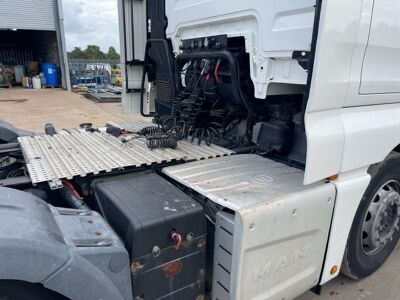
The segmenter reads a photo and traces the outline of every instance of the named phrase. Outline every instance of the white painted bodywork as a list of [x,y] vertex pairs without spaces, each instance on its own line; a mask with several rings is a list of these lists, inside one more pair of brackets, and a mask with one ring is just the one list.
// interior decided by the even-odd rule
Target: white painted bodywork
[[337,181],[334,182],[337,191],[336,200],[332,222],[331,229],[324,267],[320,284],[324,284],[338,275],[338,272],[331,274],[331,270],[333,266],[341,267],[344,252],[347,242],[348,236],[353,220],[356,211],[359,205],[361,199],[370,181],[370,176],[367,172],[367,168],[365,168],[341,174]]
[[[375,39],[369,40],[371,33],[375,32],[374,24],[378,27],[380,49],[385,49],[389,58],[399,49],[398,40],[393,38],[393,33],[387,35],[386,42],[382,40],[386,35],[379,34],[379,28],[383,26],[396,27],[395,16],[383,19],[382,14],[391,4],[396,12],[400,7],[394,0],[379,0],[379,5],[374,5],[378,13],[373,14],[374,0],[359,0],[351,1],[339,0],[337,1],[323,1],[312,81],[306,115],[307,149],[307,159],[304,183],[308,184],[336,174],[367,166],[383,160],[391,150],[399,144],[400,136],[396,133],[400,122],[398,115],[400,111],[400,94],[391,92],[379,94],[360,94],[363,73],[378,69],[388,73],[382,75],[387,85],[396,86],[398,69],[395,64],[400,60],[400,55],[394,60],[387,60],[383,51],[381,60],[370,59],[368,55],[378,47]],[[289,90],[287,85],[283,87],[278,84],[289,84],[292,90],[301,91],[301,86],[306,83],[307,74],[291,57],[294,50],[310,50],[315,0],[291,1],[263,1],[167,0],[167,15],[168,19],[167,36],[172,39],[174,49],[177,53],[182,39],[226,34],[231,37],[238,36],[246,36],[246,50],[250,53],[252,78],[256,88],[256,98],[264,98],[268,94],[278,94]],[[364,137],[373,133],[379,140],[378,144]],[[362,86],[372,88],[377,84],[367,80]],[[356,139],[358,144],[369,149],[368,153],[354,146]],[[390,103],[394,106],[370,107],[360,107]],[[392,82],[388,82],[387,78],[393,78]]]
[[[339,273],[330,274],[330,269],[335,265],[340,266],[351,224],[363,194],[368,186],[370,176],[367,173],[367,168],[372,164],[380,162],[400,143],[400,94],[394,92],[398,77],[396,64],[399,58],[391,60],[394,51],[400,54],[398,39],[392,37],[400,28],[400,21],[395,13],[399,5],[397,1],[367,0],[349,1],[337,0],[335,1],[323,1],[312,83],[306,116],[306,128],[308,144],[305,183],[310,183],[323,177],[339,174],[339,179],[335,184],[338,191],[329,244],[321,284],[335,277]],[[379,38],[374,37],[378,20],[381,27],[391,26],[391,32],[381,32]],[[380,59],[370,59],[378,46],[382,50]],[[391,10],[390,16],[382,17],[382,10]],[[371,29],[373,39],[369,41]]]
[[370,28],[368,43],[364,58],[361,83],[360,88],[360,94],[377,94],[400,93],[400,74],[398,71],[400,68],[400,41],[399,37],[400,31],[398,18],[400,11],[400,2],[396,0],[375,0]]
[[177,53],[182,40],[223,34],[229,37],[244,36],[246,40],[246,50],[250,55],[250,66],[251,78],[255,87],[255,98],[264,99],[268,93],[269,85],[275,83],[305,85],[307,80],[307,72],[298,65],[297,61],[292,59],[292,51],[310,51],[314,12],[315,0],[299,0],[265,1],[253,0],[243,1],[221,0],[166,0],[166,14],[168,18],[167,37],[171,38],[174,49]]
[[[336,1],[323,1],[315,61],[310,94],[306,115],[307,149],[307,158],[305,180],[306,184],[310,183],[325,177],[365,167],[383,160],[400,142],[400,117],[400,94],[391,92],[388,88],[386,93],[376,94],[360,94],[360,89],[363,70],[376,70],[376,76],[386,76],[386,85],[396,86],[398,75],[387,75],[391,72],[398,73],[396,61],[384,59],[372,61],[368,58],[371,44],[368,44],[370,29],[375,16],[373,12],[374,0],[361,0],[353,1],[338,0]],[[392,33],[381,36],[386,37],[387,49],[381,53],[385,57],[385,51],[392,54],[396,48],[399,54],[398,39],[394,39]],[[384,25],[386,18],[379,18],[381,26],[393,26],[393,18],[398,18],[394,15],[386,19],[388,24]],[[375,83],[369,80],[363,83],[363,90],[374,89]],[[396,1],[386,1],[376,0],[379,4],[378,8],[384,4],[389,6]],[[394,14],[399,4],[394,4]],[[397,27],[400,31],[400,21],[397,21]],[[389,76],[393,81],[388,81]]]
[[[307,155],[304,184],[309,185],[333,175],[340,175],[333,185],[337,191],[334,213],[321,283],[327,282],[339,274],[329,274],[333,266],[340,267],[348,235],[357,209],[370,180],[367,170],[370,165],[383,161],[390,152],[400,144],[400,46],[399,40],[400,20],[397,13],[400,9],[400,2],[395,0],[323,0],[322,5],[310,93],[305,117],[307,140]],[[314,14],[304,8],[314,4],[309,1],[255,1],[167,0],[169,24],[167,32],[177,50],[180,39],[222,34],[233,36],[242,35],[246,37],[246,47],[252,59],[251,69],[252,79],[256,87],[256,98],[263,98],[267,93],[274,68],[269,64],[271,57],[282,57],[287,64],[287,76],[280,82],[305,84],[305,79],[290,74],[297,74],[288,63],[293,64],[288,51],[310,49],[312,21],[296,18],[300,16],[311,18]],[[252,252],[258,241],[247,231],[241,231],[241,238],[236,245],[240,250],[237,254],[238,265],[237,274],[241,274],[236,291],[237,299],[249,299],[242,296],[249,295],[257,299],[264,299],[269,295],[282,295],[277,292],[282,285],[265,283],[264,295],[258,286],[253,288],[254,295],[248,288],[252,286],[245,277],[250,269],[241,269],[243,265],[254,263],[273,255],[267,251]],[[269,223],[274,219],[273,207],[256,203],[252,209],[238,210],[237,223],[243,229],[255,220],[261,223],[264,231],[256,237],[268,245]],[[290,26],[283,26],[277,31],[267,24],[276,24],[271,20],[278,20],[295,5],[302,7],[299,15],[291,13]],[[297,229],[287,232],[283,222],[278,232],[283,239]],[[292,289],[297,290],[297,283],[293,281],[291,287],[287,286],[286,299],[293,296]],[[247,259],[250,252],[257,258],[254,262],[251,256]],[[261,65],[268,72],[260,74]],[[307,39],[291,36],[301,34]],[[283,245],[277,251],[287,251]],[[318,203],[314,202],[314,210],[318,209]],[[305,218],[300,221],[304,224],[309,220]],[[296,201],[305,201],[296,197]]]

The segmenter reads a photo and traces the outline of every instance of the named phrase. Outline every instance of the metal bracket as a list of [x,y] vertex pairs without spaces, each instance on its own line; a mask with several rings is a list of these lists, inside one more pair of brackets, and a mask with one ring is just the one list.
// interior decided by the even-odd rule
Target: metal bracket
[[90,216],[93,214],[92,211],[88,210],[68,209],[70,208],[57,208],[57,210],[60,215],[81,216]]
[[144,65],[144,61],[135,59],[127,61],[126,60],[126,64],[128,64],[130,66],[142,66]]
[[49,186],[51,190],[55,190],[63,188],[63,186],[62,181],[58,179],[59,180],[52,180],[48,182]]
[[73,244],[77,247],[102,247],[109,246],[113,244],[113,240],[110,238],[105,238],[103,239],[72,239]]
[[310,63],[310,56],[311,52],[309,51],[293,51],[292,58],[298,61],[298,63],[304,70],[309,71]]

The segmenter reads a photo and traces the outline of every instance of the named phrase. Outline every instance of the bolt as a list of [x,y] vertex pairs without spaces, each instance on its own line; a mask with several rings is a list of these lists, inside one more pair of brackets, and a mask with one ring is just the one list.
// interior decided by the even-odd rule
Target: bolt
[[399,225],[398,227],[397,225],[395,228],[396,231],[399,231],[400,229]]
[[387,211],[384,211],[383,214],[384,217],[387,217],[388,215]]
[[186,236],[186,240],[188,241],[190,241],[194,238],[194,234],[190,232],[190,234],[189,232]]
[[392,199],[389,200],[389,205],[392,206],[394,205],[394,200]]
[[382,226],[378,224],[376,227],[376,229],[377,231],[381,231],[382,230]]
[[199,275],[198,273],[199,278],[204,278],[205,274],[205,270],[204,269],[200,269],[199,271]]
[[254,230],[255,226],[254,222],[253,224],[252,222],[249,227],[251,229],[249,230]]
[[392,236],[388,239],[391,241],[393,241],[393,237]]
[[153,257],[158,257],[160,255],[161,251],[161,250],[158,246],[154,246],[152,250],[152,253]]
[[95,235],[99,236],[102,235],[101,231],[97,231],[96,230]]

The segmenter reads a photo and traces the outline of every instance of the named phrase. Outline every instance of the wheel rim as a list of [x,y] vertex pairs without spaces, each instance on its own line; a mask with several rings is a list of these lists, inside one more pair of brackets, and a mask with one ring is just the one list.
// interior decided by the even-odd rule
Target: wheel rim
[[380,251],[389,242],[393,240],[393,237],[396,231],[399,231],[400,209],[400,182],[393,180],[391,180],[382,185],[372,199],[364,218],[362,229],[361,242],[363,252],[367,255],[374,255]]

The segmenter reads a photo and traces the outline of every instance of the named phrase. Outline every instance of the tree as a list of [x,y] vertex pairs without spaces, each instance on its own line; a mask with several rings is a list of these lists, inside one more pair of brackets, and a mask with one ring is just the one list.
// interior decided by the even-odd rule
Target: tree
[[99,46],[95,45],[88,45],[86,49],[85,48],[84,53],[87,59],[106,59],[106,54],[102,52]]
[[84,50],[83,52],[80,47],[74,47],[74,49],[70,52],[68,52],[68,57],[71,59],[83,59],[87,58],[85,56]]
[[117,53],[116,49],[112,46],[110,46],[108,50],[107,57],[108,59],[113,60],[118,60],[120,59],[120,55]]
[[99,60],[104,60],[106,59],[117,60],[121,59],[119,54],[113,46],[110,46],[107,53],[102,52],[99,46],[97,45],[88,45],[85,50],[82,51],[80,47],[74,47],[74,49],[70,52],[68,52],[68,58],[71,59],[78,59]]

